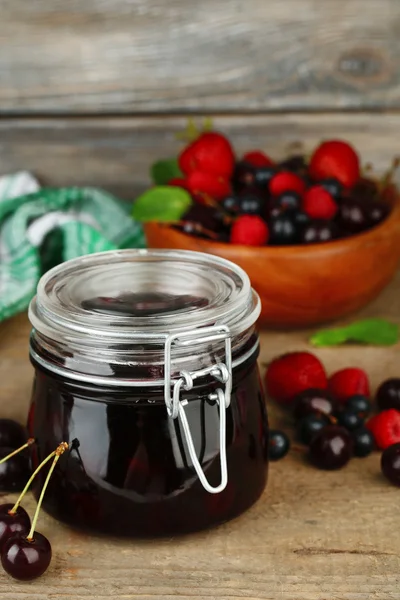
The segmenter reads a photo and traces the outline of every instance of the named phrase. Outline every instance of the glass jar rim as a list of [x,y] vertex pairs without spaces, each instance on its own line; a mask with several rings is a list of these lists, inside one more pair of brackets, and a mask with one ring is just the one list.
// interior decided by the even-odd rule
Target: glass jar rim
[[[167,335],[217,324],[227,326],[233,335],[238,335],[253,326],[260,313],[260,299],[251,287],[249,278],[243,269],[228,260],[209,254],[183,250],[126,249],[92,254],[70,260],[55,267],[42,276],[38,285],[37,293],[29,306],[29,318],[35,330],[50,339],[80,340],[84,345],[86,338],[95,336],[99,344],[147,341],[162,342]],[[200,305],[142,316],[121,314],[107,314],[85,307],[85,302],[97,295],[106,296],[115,293],[115,288],[125,289],[128,294],[132,289],[144,291],[150,287],[161,293],[173,293],[185,292],[189,299],[199,297],[204,301]]]

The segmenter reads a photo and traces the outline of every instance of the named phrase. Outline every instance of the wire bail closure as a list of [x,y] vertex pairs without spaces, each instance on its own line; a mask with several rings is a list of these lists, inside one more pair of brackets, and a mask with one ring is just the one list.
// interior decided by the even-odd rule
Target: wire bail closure
[[[215,325],[181,333],[171,334],[167,336],[165,344],[165,369],[164,394],[168,415],[173,419],[179,418],[187,444],[190,457],[195,470],[204,488],[210,493],[216,494],[224,490],[228,482],[226,452],[226,409],[230,406],[232,385],[232,367],[231,336],[229,328],[224,325]],[[188,400],[181,399],[181,390],[190,391],[194,385],[194,380],[209,374],[223,385],[224,389],[218,387],[214,393],[210,393],[208,398],[216,402],[219,408],[219,436],[221,480],[219,486],[211,486],[197,457],[184,406],[188,405]],[[225,340],[225,362],[216,364],[194,372],[181,371],[179,379],[174,383],[171,397],[171,352],[173,344],[181,346],[190,346],[207,342],[221,341]]]

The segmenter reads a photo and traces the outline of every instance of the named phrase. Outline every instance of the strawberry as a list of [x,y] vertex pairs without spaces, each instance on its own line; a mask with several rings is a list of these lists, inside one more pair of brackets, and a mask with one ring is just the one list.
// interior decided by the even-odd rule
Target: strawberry
[[265,377],[266,388],[270,397],[283,404],[290,404],[294,399],[297,394],[311,388],[327,389],[328,382],[325,370],[322,364],[318,358],[309,352],[293,352],[281,356],[273,360],[268,367]]
[[236,219],[231,230],[230,242],[234,244],[241,244],[253,246],[261,246],[267,244],[269,233],[267,224],[262,218],[256,215],[243,215]]
[[306,189],[306,185],[303,179],[292,173],[288,171],[281,171],[274,176],[271,180],[269,185],[269,189],[272,196],[278,196],[287,191],[292,191],[296,192],[300,195],[302,195]]
[[203,194],[206,194],[217,200],[223,199],[231,193],[231,185],[229,180],[221,176],[212,173],[199,171],[194,171],[189,174],[186,179],[186,189],[191,192],[191,194],[195,196]]
[[329,192],[321,186],[314,186],[306,190],[303,201],[303,211],[310,217],[314,219],[325,219],[329,220],[333,218],[338,211],[338,207]]
[[323,143],[317,148],[311,158],[309,166],[309,173],[314,180],[319,180],[327,178],[335,178],[346,187],[351,187],[360,179],[360,164],[358,155],[351,145],[346,142],[338,140],[332,140]]
[[189,175],[195,171],[199,171],[221,176],[229,179],[232,175],[235,163],[235,159],[232,147],[228,139],[221,134],[214,132],[207,132],[203,134],[183,150],[178,159],[180,169],[184,174]]
[[366,423],[366,427],[372,432],[377,446],[383,450],[392,445],[400,442],[400,412],[394,409],[390,409],[381,412],[373,417]]
[[255,150],[246,153],[243,157],[242,161],[250,164],[255,167],[259,167],[270,166],[274,164],[272,160],[263,152],[259,150]]
[[334,373],[329,380],[329,389],[338,402],[345,403],[348,398],[355,395],[362,395],[368,397],[370,396],[370,388],[367,374],[362,369],[356,368],[345,368]]

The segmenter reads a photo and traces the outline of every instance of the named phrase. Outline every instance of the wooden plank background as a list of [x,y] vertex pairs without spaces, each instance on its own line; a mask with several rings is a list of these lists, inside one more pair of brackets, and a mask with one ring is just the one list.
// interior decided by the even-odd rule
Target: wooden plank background
[[98,185],[129,199],[148,184],[148,167],[157,157],[174,155],[179,148],[173,134],[184,126],[188,114],[216,114],[215,126],[231,135],[237,151],[260,146],[279,157],[289,145],[299,140],[309,149],[322,137],[347,137],[362,150],[364,159],[373,162],[382,171],[399,148],[397,137],[400,120],[400,4],[398,0],[252,0],[203,0],[198,3],[181,0],[68,0],[0,0],[0,174],[23,168],[32,170],[49,185]]

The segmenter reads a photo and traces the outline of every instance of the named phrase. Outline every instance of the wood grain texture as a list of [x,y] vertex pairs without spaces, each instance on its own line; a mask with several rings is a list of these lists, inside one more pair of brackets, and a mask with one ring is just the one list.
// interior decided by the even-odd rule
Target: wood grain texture
[[[183,145],[175,140],[175,133],[185,128],[186,118],[181,116],[171,117],[155,117],[19,119],[0,119],[0,174],[26,169],[35,172],[45,185],[96,185],[129,199],[149,185],[149,167],[155,160],[176,155]],[[400,113],[373,114],[369,113],[347,114],[302,114],[294,113],[289,115],[217,116],[214,120],[214,127],[230,136],[238,155],[252,148],[263,148],[274,157],[281,158],[290,147],[299,149],[297,143],[301,143],[306,151],[311,151],[322,138],[344,138],[352,142],[362,155],[363,163],[373,162],[378,172],[384,171],[390,164],[394,155],[399,153]]]
[[0,112],[4,114],[39,113],[116,113],[182,111],[241,111],[389,107],[400,107],[400,9],[398,0],[272,0],[228,0],[203,0],[200,4],[181,0],[70,0],[0,1],[1,27],[0,38]]
[[[260,501],[243,516],[217,529],[188,537],[153,541],[130,541],[84,535],[65,527],[42,512],[38,528],[51,539],[54,555],[49,571],[41,579],[25,585],[19,584],[0,573],[0,597],[4,600],[66,600],[152,600],[177,598],[196,600],[218,599],[227,600],[362,600],[369,598],[380,600],[400,600],[400,550],[398,502],[399,491],[385,482],[380,474],[378,453],[366,459],[354,460],[342,471],[327,473],[309,467],[301,454],[293,451],[285,460],[271,465],[269,484]],[[32,372],[27,358],[29,325],[25,314],[1,324],[0,369],[0,397],[1,415],[23,419],[27,409]],[[399,375],[400,345],[389,348],[349,346],[339,349],[321,349],[316,352],[324,362],[329,372],[352,364],[367,368],[374,389],[385,378]],[[308,331],[293,333],[273,333],[265,331],[261,336],[261,363],[267,362],[280,352],[307,348]],[[400,272],[391,286],[359,316],[381,316],[399,320]],[[269,408],[272,425],[290,430],[288,418],[271,404]],[[25,505],[30,512],[35,508],[30,496]],[[14,495],[3,498],[8,502]]]

